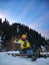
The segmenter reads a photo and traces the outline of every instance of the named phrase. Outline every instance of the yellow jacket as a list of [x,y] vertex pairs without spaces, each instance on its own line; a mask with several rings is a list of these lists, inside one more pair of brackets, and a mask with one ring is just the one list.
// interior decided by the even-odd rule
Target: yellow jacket
[[21,39],[17,41],[20,43],[21,47],[20,48],[22,49],[30,47],[30,44],[27,40],[26,45],[25,47],[24,45],[24,41]]

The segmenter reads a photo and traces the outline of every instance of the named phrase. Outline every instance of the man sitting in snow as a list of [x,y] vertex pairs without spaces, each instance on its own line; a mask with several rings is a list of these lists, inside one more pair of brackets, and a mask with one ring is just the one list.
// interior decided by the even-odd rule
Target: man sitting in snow
[[20,49],[21,47],[20,53],[27,53],[29,55],[27,56],[32,56],[33,55],[33,51],[32,50],[29,42],[28,41],[27,39],[26,41],[26,35],[24,33],[21,38],[20,40],[19,38],[19,41],[21,46]]

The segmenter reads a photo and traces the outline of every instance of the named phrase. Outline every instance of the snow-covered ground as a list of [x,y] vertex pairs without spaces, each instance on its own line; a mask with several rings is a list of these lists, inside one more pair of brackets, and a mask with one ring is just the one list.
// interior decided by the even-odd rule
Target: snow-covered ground
[[19,56],[18,58],[18,56],[14,57],[10,55],[7,54],[7,52],[0,52],[0,65],[49,65],[49,58],[39,58],[35,61],[32,62],[32,60],[30,58],[22,57]]

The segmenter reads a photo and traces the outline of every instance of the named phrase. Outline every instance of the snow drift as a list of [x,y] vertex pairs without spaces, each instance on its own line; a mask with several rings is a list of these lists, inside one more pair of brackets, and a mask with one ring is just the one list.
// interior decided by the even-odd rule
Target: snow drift
[[21,55],[21,57],[19,56],[13,57],[12,55],[8,55],[7,52],[0,52],[0,65],[49,65],[49,58],[38,58],[36,61],[32,61],[31,58],[22,57]]

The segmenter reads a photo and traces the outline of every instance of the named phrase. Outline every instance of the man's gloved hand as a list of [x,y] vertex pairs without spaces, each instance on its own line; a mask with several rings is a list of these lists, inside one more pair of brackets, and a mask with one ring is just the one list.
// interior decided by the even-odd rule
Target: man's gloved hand
[[25,40],[23,45],[25,48],[27,44],[27,40]]
[[23,46],[26,47],[26,43],[24,43]]

